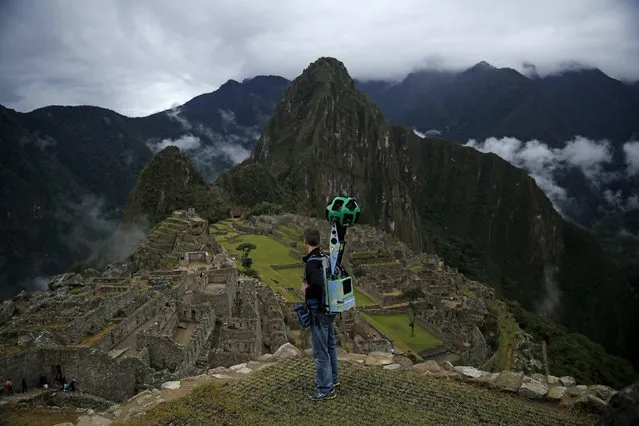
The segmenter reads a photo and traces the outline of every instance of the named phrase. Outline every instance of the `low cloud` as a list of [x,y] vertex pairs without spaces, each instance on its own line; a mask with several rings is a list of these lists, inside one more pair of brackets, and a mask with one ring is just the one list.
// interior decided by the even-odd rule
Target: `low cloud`
[[[594,189],[602,192],[605,200],[612,206],[626,209],[636,204],[637,196],[633,194],[626,198],[620,191],[614,192],[604,187],[607,183],[623,178],[622,174],[606,170],[606,166],[612,163],[613,153],[610,143],[605,140],[591,140],[577,135],[573,140],[568,141],[563,148],[552,148],[538,140],[531,140],[526,142],[511,137],[497,138],[491,137],[482,142],[471,139],[465,145],[483,152],[492,152],[512,164],[528,171],[531,176],[550,199],[557,210],[563,214],[566,207],[571,200],[568,191],[559,184],[557,180],[558,175],[573,169],[579,169],[587,179],[590,186]],[[624,145],[629,170],[633,168],[639,168],[639,143],[631,142]]]
[[418,136],[422,138],[432,137],[436,137],[441,136],[442,132],[436,129],[431,129],[427,131],[423,132],[420,131],[416,129],[413,129],[413,132]]
[[186,119],[181,116],[180,115],[181,111],[181,107],[178,106],[164,112],[173,120],[177,121],[182,126],[183,130],[188,131],[192,130],[192,125]]
[[36,147],[42,151],[45,151],[48,147],[52,147],[57,145],[57,141],[53,138],[49,136],[45,135],[39,135],[35,134],[35,135],[30,134],[30,135],[22,137],[19,142],[21,146],[31,145]]
[[181,150],[186,152],[196,150],[200,148],[202,144],[200,139],[198,137],[191,134],[186,134],[177,139],[164,139],[157,143],[147,142],[147,145],[152,152],[155,153],[159,152],[169,146],[176,146]]
[[67,230],[60,240],[80,259],[94,261],[102,268],[108,263],[125,260],[137,247],[144,238],[149,224],[145,222],[131,224],[124,227],[120,227],[120,218],[115,216],[106,206],[103,199],[92,195],[84,195],[79,202],[65,202],[65,212],[59,211],[57,217],[68,225]]
[[544,282],[545,296],[537,306],[536,310],[538,314],[544,317],[555,320],[557,309],[560,305],[561,297],[561,292],[556,281],[556,275],[559,269],[555,266],[546,265],[544,269]]
[[623,144],[623,149],[626,159],[627,171],[628,175],[634,175],[639,173],[639,141],[631,141]]
[[[185,132],[185,134],[176,139],[164,139],[160,141],[147,141],[147,145],[152,152],[156,153],[169,146],[176,146],[190,157],[197,169],[209,180],[215,179],[222,169],[234,166],[240,163],[250,156],[251,149],[260,136],[259,127],[238,126],[232,111],[218,110],[223,122],[226,133],[223,134],[201,124],[188,121],[181,113],[181,108],[175,108],[165,113],[172,119],[177,121]],[[224,167],[220,166],[220,162],[226,163]]]

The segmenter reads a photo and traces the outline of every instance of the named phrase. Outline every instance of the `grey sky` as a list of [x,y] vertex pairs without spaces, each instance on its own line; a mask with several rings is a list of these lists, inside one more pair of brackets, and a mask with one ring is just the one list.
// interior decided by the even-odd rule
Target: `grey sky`
[[275,74],[293,78],[318,56],[332,56],[342,60],[354,78],[396,78],[416,68],[431,64],[446,68],[462,68],[484,59],[496,66],[509,66],[519,69],[523,61],[533,62],[542,73],[557,70],[561,63],[571,61],[596,66],[613,77],[634,80],[639,78],[639,8],[637,0],[465,0],[324,0],[310,1],[288,0],[120,0],[98,1],[76,0],[0,0],[0,104],[25,112],[49,104],[89,104],[107,107],[128,115],[143,115],[171,107],[201,93],[214,90],[229,78],[239,79],[262,74]]

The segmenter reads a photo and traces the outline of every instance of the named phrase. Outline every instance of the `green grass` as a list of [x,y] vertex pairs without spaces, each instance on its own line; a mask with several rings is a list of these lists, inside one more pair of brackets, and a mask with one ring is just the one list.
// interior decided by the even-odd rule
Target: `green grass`
[[302,232],[295,229],[291,227],[283,225],[278,225],[276,229],[282,237],[291,242],[303,243],[303,237]]
[[409,267],[410,270],[414,272],[418,272],[422,270],[423,268],[423,264],[419,263],[415,263]]
[[354,292],[356,300],[356,306],[358,307],[362,307],[378,305],[378,303],[366,294],[355,288]]
[[279,270],[274,270],[270,265],[289,264],[295,261],[288,253],[289,247],[267,236],[247,234],[245,235],[239,235],[238,241],[229,244],[226,238],[218,238],[219,243],[228,250],[231,255],[236,257],[236,263],[241,271],[241,253],[235,249],[240,244],[246,242],[255,244],[256,249],[251,252],[250,256],[253,260],[253,267],[258,273],[263,283],[279,293],[290,301],[300,301],[300,299],[295,293],[287,292],[284,288],[288,287],[296,289],[300,287],[302,282],[302,268],[294,268]]
[[512,315],[508,310],[505,304],[500,301],[495,301],[490,308],[496,311],[497,315],[497,324],[499,331],[497,358],[497,363],[500,370],[509,370],[513,367],[512,353],[516,335],[519,330],[519,326]]
[[491,390],[477,385],[442,379],[407,371],[386,371],[379,367],[369,367],[347,362],[338,363],[342,385],[334,400],[314,402],[307,399],[314,387],[314,361],[309,357],[299,357],[253,373],[238,381],[226,384],[206,383],[185,397],[165,403],[126,423],[130,426],[193,425],[397,425],[474,425],[478,424],[503,425],[529,425],[533,418],[536,425],[588,425],[597,423],[595,417],[582,412],[563,409],[554,404],[533,402],[512,394]]
[[431,334],[428,330],[416,323],[415,326],[415,337],[411,336],[410,319],[408,313],[388,314],[376,314],[374,315],[362,313],[362,316],[370,323],[392,340],[398,348],[403,351],[411,350],[418,353],[424,350],[434,348],[444,343]]

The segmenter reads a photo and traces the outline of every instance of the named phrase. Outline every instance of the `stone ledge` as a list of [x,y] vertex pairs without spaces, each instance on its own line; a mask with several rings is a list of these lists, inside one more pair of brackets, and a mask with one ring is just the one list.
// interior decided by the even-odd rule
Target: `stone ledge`
[[[355,354],[339,350],[338,359],[343,362],[352,362],[365,365],[369,368],[377,368],[389,370],[389,374],[396,374],[395,371],[403,371],[407,374],[427,375],[439,379],[467,382],[471,386],[483,386],[499,391],[516,394],[523,398],[557,404],[559,407],[599,413],[607,409],[607,403],[617,392],[609,387],[601,385],[577,385],[573,377],[564,377],[560,378],[536,374],[530,377],[520,372],[504,371],[497,373],[486,372],[471,366],[453,366],[446,362],[441,365],[432,360],[413,365],[400,357],[390,353],[376,352],[368,354]],[[223,382],[242,379],[254,372],[300,356],[313,356],[305,351],[303,352],[289,343],[285,343],[273,354],[262,355],[257,360],[253,360],[228,367],[216,367],[199,376],[183,378],[182,380],[164,383],[161,387],[162,391],[158,389],[145,390],[121,404],[99,413],[88,412],[77,425],[108,424],[115,420],[121,420],[122,406],[133,406],[135,410],[129,409],[123,420],[127,420],[141,415],[165,401],[166,392],[176,392],[186,383],[191,382],[195,385],[213,380]]]

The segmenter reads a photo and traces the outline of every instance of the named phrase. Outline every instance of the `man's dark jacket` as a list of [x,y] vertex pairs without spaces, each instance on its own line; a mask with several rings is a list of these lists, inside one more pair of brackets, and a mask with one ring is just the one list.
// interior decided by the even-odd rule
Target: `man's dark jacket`
[[[304,280],[309,286],[306,291],[305,298],[307,305],[311,299],[319,302],[322,300],[323,288],[323,281],[322,262],[315,260],[308,262],[309,257],[320,257],[320,250],[318,246],[301,259],[305,262],[304,276]],[[319,309],[322,311],[325,309]]]

